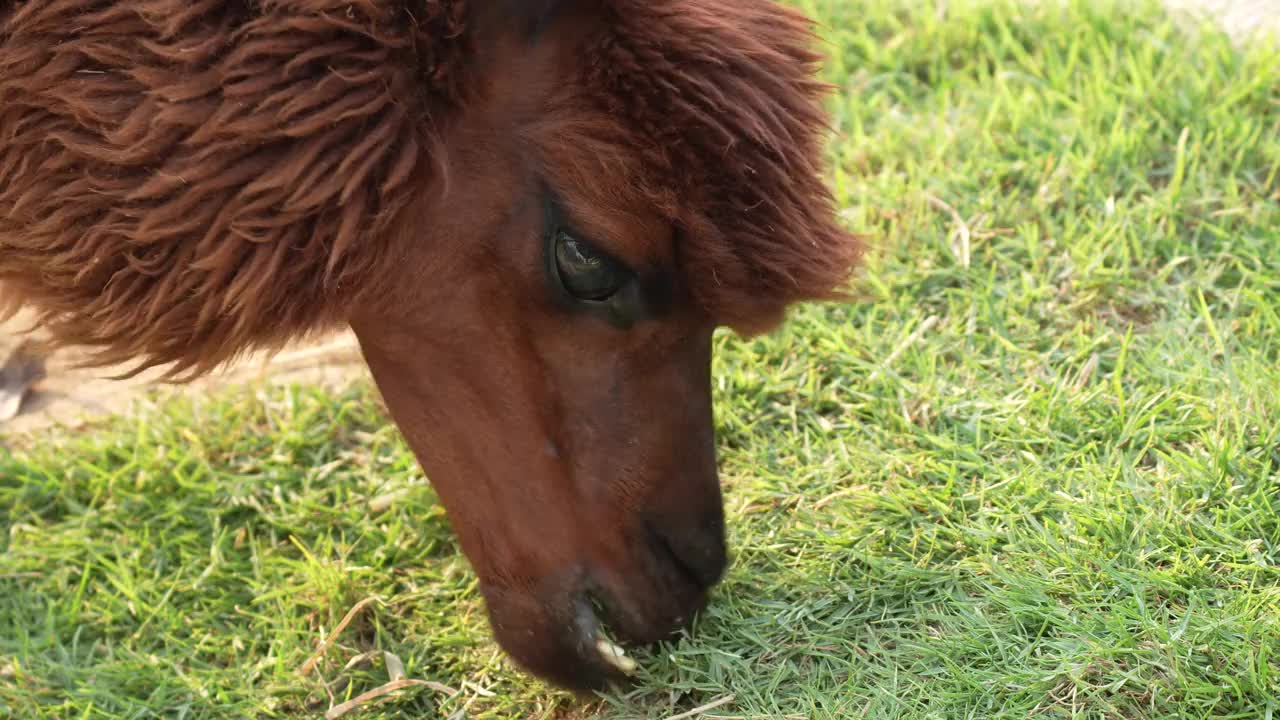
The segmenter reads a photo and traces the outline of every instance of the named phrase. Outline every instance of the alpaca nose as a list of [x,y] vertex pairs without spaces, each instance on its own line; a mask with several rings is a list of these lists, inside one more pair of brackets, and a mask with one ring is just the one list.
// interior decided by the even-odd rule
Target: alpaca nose
[[649,519],[648,527],[655,540],[686,578],[701,589],[710,588],[720,581],[728,563],[727,546],[723,511],[717,506],[714,510],[692,513],[669,514]]

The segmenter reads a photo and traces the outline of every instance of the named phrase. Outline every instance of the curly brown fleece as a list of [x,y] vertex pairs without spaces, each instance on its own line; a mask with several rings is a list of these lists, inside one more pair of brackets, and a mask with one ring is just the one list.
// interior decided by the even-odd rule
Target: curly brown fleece
[[[478,82],[469,23],[475,0],[387,0],[0,0],[0,313],[29,305],[58,342],[93,347],[95,364],[170,365],[170,378],[200,374],[253,347],[269,347],[342,322],[355,295],[372,291],[394,267],[382,240],[414,200],[442,175],[439,127],[459,117]],[[832,297],[861,253],[860,244],[835,225],[830,196],[820,180],[823,88],[808,77],[818,58],[806,48],[812,39],[800,17],[765,0],[595,0],[610,32],[582,49],[578,94],[607,112],[643,169],[652,202],[681,227],[681,257],[699,300],[723,322],[747,328],[767,325],[792,301]],[[769,20],[777,32],[726,44],[722,5],[731,2],[736,16]]]

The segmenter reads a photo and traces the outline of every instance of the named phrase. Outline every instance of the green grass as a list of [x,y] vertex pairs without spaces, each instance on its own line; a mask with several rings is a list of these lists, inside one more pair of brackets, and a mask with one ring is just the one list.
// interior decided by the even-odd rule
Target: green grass
[[[1154,11],[1092,4],[993,4],[806,0],[830,41],[838,137],[831,150],[847,220],[874,243],[856,305],[802,308],[780,333],[754,340],[718,337],[716,401],[735,565],[689,637],[641,655],[640,685],[584,706],[516,672],[490,641],[476,587],[432,492],[369,389],[234,391],[112,423],[98,432],[11,443],[0,466],[0,718],[319,718],[329,680],[338,703],[387,680],[381,657],[344,671],[346,661],[370,649],[398,654],[410,674],[460,689],[455,697],[420,687],[350,717],[555,717],[660,718],[733,694],[711,717],[792,718],[1272,718],[1280,703],[1280,47],[1235,48],[1215,32],[1183,33]],[[355,602],[376,593],[386,602],[366,608],[308,678],[296,670]]]

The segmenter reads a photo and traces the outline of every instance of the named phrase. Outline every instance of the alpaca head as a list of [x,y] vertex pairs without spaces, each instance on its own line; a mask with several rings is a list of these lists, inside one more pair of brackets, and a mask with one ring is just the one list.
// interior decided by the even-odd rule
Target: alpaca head
[[[792,303],[835,298],[862,250],[839,226],[822,178],[823,92],[806,20],[769,0],[400,0],[262,2],[261,16],[193,20],[207,5],[153,0],[150,19],[121,2],[114,30],[91,43],[92,18],[75,29],[28,8],[27,29],[79,35],[85,66],[118,63],[99,76],[72,74],[75,63],[32,62],[45,48],[0,49],[0,189],[0,208],[0,281],[33,299],[64,338],[101,347],[105,355],[202,369],[239,351],[339,322],[352,326],[391,415],[437,490],[479,579],[497,641],[525,668],[564,687],[596,688],[615,672],[596,647],[600,629],[625,642],[654,642],[688,625],[725,569],[727,557],[711,401],[711,339],[717,326],[752,334],[774,327]],[[191,62],[191,47],[213,54],[204,73],[133,67],[105,48],[120,35],[120,23],[152,38],[145,51]],[[32,116],[68,133],[60,146],[36,143]],[[133,92],[138,103],[125,110],[101,98]],[[198,41],[221,28],[226,43]]]

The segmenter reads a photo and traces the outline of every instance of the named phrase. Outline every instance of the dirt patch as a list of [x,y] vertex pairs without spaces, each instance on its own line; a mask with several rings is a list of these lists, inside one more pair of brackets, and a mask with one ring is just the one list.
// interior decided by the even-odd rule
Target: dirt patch
[[[123,367],[88,369],[76,367],[85,358],[82,352],[64,350],[43,357],[43,377],[31,384],[15,416],[0,423],[0,434],[28,433],[56,426],[76,428],[103,416],[129,413],[136,402],[147,396],[159,399],[176,394],[204,393],[214,387],[250,383],[296,383],[337,387],[369,376],[354,336],[349,332],[342,332],[291,347],[273,356],[255,355],[192,383],[179,385],[158,382],[162,371],[150,371],[125,381],[111,378],[127,369]],[[30,315],[22,314],[0,325],[0,365],[15,352],[24,341],[41,340],[40,330],[24,334],[31,324]]]
[[1280,0],[1164,0],[1164,5],[1177,14],[1208,19],[1220,25],[1229,35],[1240,41],[1265,34],[1280,38]]

